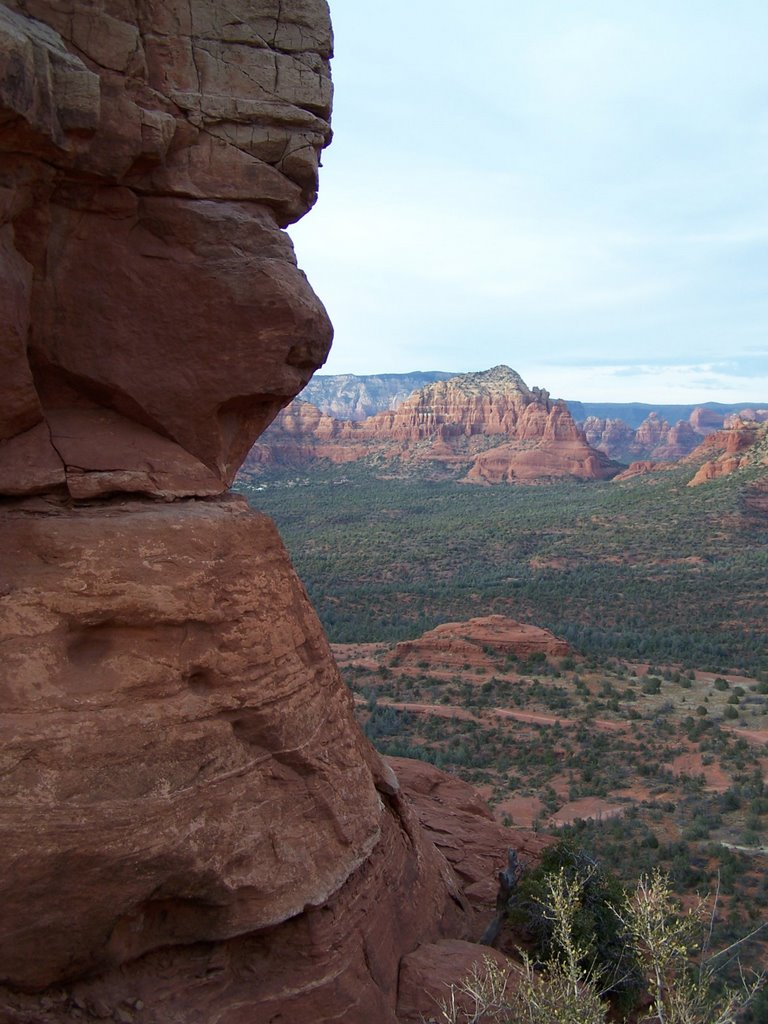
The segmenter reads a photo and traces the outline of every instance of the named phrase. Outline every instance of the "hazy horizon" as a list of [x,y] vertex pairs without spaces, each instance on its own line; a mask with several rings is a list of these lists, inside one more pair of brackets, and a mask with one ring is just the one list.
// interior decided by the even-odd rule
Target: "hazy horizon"
[[761,45],[768,34],[768,9],[753,0],[739,0],[726,11],[712,3],[677,10],[656,0],[629,8],[588,0],[576,9],[562,0],[512,6],[491,0],[479,18],[456,0],[370,6],[330,0],[336,35],[334,142],[324,155],[317,208],[291,230],[300,264],[329,310],[337,336],[325,373],[407,372],[412,365],[451,366],[462,372],[506,362],[530,383],[583,400],[680,403],[768,401],[768,189],[768,69]]

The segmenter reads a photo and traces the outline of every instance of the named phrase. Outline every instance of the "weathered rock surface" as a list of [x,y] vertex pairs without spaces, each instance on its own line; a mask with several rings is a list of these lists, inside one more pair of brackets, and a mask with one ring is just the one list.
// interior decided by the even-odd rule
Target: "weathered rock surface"
[[280,228],[302,216],[314,201],[319,153],[329,138],[331,32],[325,0],[303,0],[285,6],[271,0],[238,0],[224,8],[199,0],[105,4],[95,1],[18,0],[0,7],[0,312],[7,330],[0,363],[7,396],[0,418],[0,493],[23,495],[65,486],[77,498],[126,490],[166,496],[215,494],[226,488],[255,438],[325,359],[332,334],[327,315],[296,265],[291,242]]
[[[300,396],[336,419],[359,420],[384,411],[390,411],[416,390],[435,380],[445,380],[457,374],[443,371],[429,371],[406,374],[379,374],[363,375],[341,374],[323,374],[315,376]],[[733,404],[709,403],[703,407],[690,404],[599,402],[584,402],[570,398],[566,403],[575,420],[586,429],[590,420],[617,423],[633,432],[653,412],[670,423],[688,422],[695,409],[704,408],[721,427],[729,415],[740,412],[745,418],[758,419],[753,413],[768,412],[765,408],[760,409],[754,404],[747,409],[748,403]]]
[[474,913],[469,935],[475,942],[480,938],[494,914],[499,871],[506,867],[508,849],[515,850],[524,866],[536,867],[544,850],[555,841],[552,837],[542,835],[526,829],[508,828],[497,822],[483,799],[473,787],[454,776],[446,774],[428,763],[405,758],[389,757],[386,761],[393,767],[402,788],[412,801],[421,826],[450,864],[461,882],[462,891]]
[[544,628],[518,622],[501,615],[493,615],[455,623],[444,623],[425,633],[419,638],[397,644],[393,656],[401,663],[413,664],[425,659],[435,665],[490,665],[492,656],[512,656],[525,658],[537,653],[553,657],[566,656],[570,651],[568,644]]
[[763,423],[768,422],[768,409],[764,408],[746,408],[734,413],[730,413],[724,417],[723,428],[728,429],[739,426],[741,421]]
[[696,432],[690,422],[681,420],[672,426],[656,412],[651,412],[637,428],[633,429],[623,421],[590,417],[582,424],[589,443],[612,458],[624,461],[674,461],[689,453],[700,443],[702,435]]
[[[4,810],[23,821],[27,849],[4,847],[4,942],[0,959],[9,982],[36,988],[96,968],[122,963],[160,945],[221,938],[275,924],[328,897],[368,855],[379,838],[381,810],[368,767],[370,753],[351,724],[350,697],[338,679],[325,640],[270,521],[233,498],[222,503],[165,507],[135,503],[69,510],[45,501],[5,513],[2,523],[3,610]],[[54,907],[38,884],[53,877],[63,819],[68,822],[71,846],[57,872],[61,892]],[[287,863],[280,851],[291,848],[296,856]]]
[[622,472],[613,478],[613,482],[618,483],[642,475],[665,470],[670,468],[669,463],[657,462],[650,460],[641,460],[633,462]]
[[[0,925],[0,963],[5,986],[30,992],[66,985],[65,996],[115,1005],[131,995],[145,1004],[140,1021],[190,1021],[201,1004],[219,1021],[253,1020],[253,1014],[313,1008],[317,1021],[349,1004],[349,1020],[391,1020],[398,958],[421,940],[435,938],[457,891],[450,872],[398,794],[397,782],[361,735],[323,633],[271,522],[234,498],[170,505],[129,500],[70,508],[41,497],[7,509],[0,524],[4,750],[0,807],[6,839],[0,851],[3,916]],[[0,1003],[21,1015],[25,1000],[6,989]]]
[[511,994],[517,974],[513,963],[500,952],[495,949],[460,940],[448,940],[421,945],[417,950],[403,958],[400,971],[398,1002],[398,1020],[404,1024],[431,1024],[446,1020],[441,1008],[448,1002],[453,987],[455,1004],[471,1020],[476,1008],[474,1000],[456,988],[478,971],[482,973],[486,961],[490,960],[509,975],[508,990]]
[[620,469],[603,454],[591,449],[563,403],[551,401],[547,392],[537,388],[529,389],[516,372],[501,365],[487,371],[461,375],[425,386],[395,408],[357,422],[335,420],[306,403],[295,403],[281,414],[246,460],[245,470],[257,471],[263,465],[303,465],[320,458],[337,464],[373,457],[382,465],[397,463],[414,472],[461,476],[468,482],[482,484],[531,480],[547,477],[573,476],[583,479],[608,479]]
[[582,426],[586,439],[591,446],[602,451],[611,458],[622,461],[628,458],[628,454],[635,437],[635,432],[624,420],[589,416],[583,421]]
[[704,436],[723,427],[724,417],[720,412],[705,407],[701,407],[692,411],[690,415],[690,422],[696,433]]

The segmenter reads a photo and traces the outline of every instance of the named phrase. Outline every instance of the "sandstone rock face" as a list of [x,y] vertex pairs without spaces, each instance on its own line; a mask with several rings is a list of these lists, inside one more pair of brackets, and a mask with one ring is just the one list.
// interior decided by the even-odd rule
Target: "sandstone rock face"
[[656,459],[674,461],[691,452],[698,444],[700,439],[689,422],[680,421],[667,431],[666,435],[652,451],[651,456]]
[[634,441],[635,431],[622,420],[590,416],[585,419],[582,425],[588,444],[602,451],[611,458],[622,461],[627,458],[631,446]]
[[349,1021],[393,1020],[397,963],[402,952],[440,935],[443,919],[460,935],[458,888],[444,859],[423,835],[393,776],[362,737],[324,636],[272,524],[236,498],[168,505],[133,500],[69,507],[43,498],[19,503],[4,514],[0,530],[3,652],[3,765],[0,807],[7,837],[0,852],[4,913],[0,927],[1,1003],[14,1020],[39,1003],[12,990],[33,993],[56,985],[51,1020],[62,1020],[73,999],[115,1010],[129,997],[145,1004],[136,1019],[144,1022],[190,1021],[203,1005],[220,1022],[268,1019],[276,1011],[323,1021],[347,1006]]
[[725,416],[723,426],[726,430],[740,425],[739,421],[762,423],[768,422],[768,409],[762,408],[745,408],[736,413],[732,413]]
[[619,470],[605,455],[589,447],[563,402],[552,402],[547,392],[537,388],[529,389],[517,373],[504,365],[488,371],[461,375],[427,385],[392,410],[355,422],[334,420],[307,403],[297,403],[280,415],[245,463],[252,472],[265,465],[303,465],[318,459],[341,463],[372,457],[385,466],[397,460],[414,472],[463,477],[467,482],[483,484],[532,480],[547,477],[572,476],[583,479],[608,479]]
[[[47,501],[7,513],[2,522],[3,609],[4,809],[24,822],[26,849],[3,847],[4,915],[0,958],[7,981],[32,989],[133,959],[158,946],[219,939],[276,924],[325,899],[364,861],[380,837],[382,807],[370,773],[371,753],[352,724],[350,696],[339,680],[324,637],[270,521],[249,511],[243,502],[230,498],[222,503],[164,507],[133,502],[71,511]],[[61,893],[54,907],[41,883],[49,878],[67,820],[70,846],[57,874]]]
[[482,971],[485,962],[488,958],[509,975],[507,991],[511,994],[517,976],[513,963],[500,952],[489,947],[454,939],[431,944],[424,944],[403,959],[400,972],[398,1003],[398,1017],[402,1024],[422,1024],[445,1019],[442,1010],[453,988],[457,1007],[472,1021],[477,1005],[470,996],[460,993],[456,988],[477,970]]
[[471,921],[469,937],[476,941],[480,938],[495,913],[499,871],[506,867],[508,849],[514,849],[524,867],[535,867],[539,862],[543,851],[557,840],[526,829],[506,827],[495,821],[486,803],[473,787],[425,762],[390,756],[387,761],[393,768],[401,786],[412,802],[421,826],[446,858],[461,881],[462,891],[474,915]]
[[492,615],[457,623],[443,623],[414,640],[400,642],[395,649],[394,656],[399,662],[412,663],[427,660],[436,665],[490,665],[489,654],[525,658],[535,654],[543,654],[552,657],[562,657],[570,653],[569,645],[546,629],[517,622],[501,615]]
[[26,494],[65,486],[76,499],[125,490],[166,496],[215,494],[224,490],[256,437],[326,358],[332,332],[324,310],[298,269],[290,240],[281,228],[304,214],[314,201],[319,153],[329,139],[331,32],[325,0],[280,4],[271,0],[239,0],[225,8],[200,0],[105,4],[95,1],[19,0],[0,7],[0,257],[3,267],[0,306],[6,328],[0,363],[9,396],[0,415],[0,494]]
[[690,422],[695,432],[703,436],[708,434],[723,427],[724,418],[722,414],[714,410],[703,407],[694,409],[690,416]]
[[651,460],[641,460],[630,463],[629,467],[613,478],[613,482],[617,483],[639,476],[670,468],[668,463],[658,463]]

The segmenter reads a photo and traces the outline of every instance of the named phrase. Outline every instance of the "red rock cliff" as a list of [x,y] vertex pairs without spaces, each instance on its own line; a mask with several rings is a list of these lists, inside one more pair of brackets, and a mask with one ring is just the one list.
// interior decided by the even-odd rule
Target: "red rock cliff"
[[271,522],[223,492],[252,442],[325,357],[332,333],[325,312],[297,267],[283,226],[302,215],[314,200],[318,153],[329,137],[331,33],[324,0],[170,0],[20,0],[0,8],[0,307],[2,311],[0,438],[0,692],[2,696],[0,1018],[15,1024],[109,1019],[147,1024],[243,1024],[278,1020],[393,1024],[400,955],[450,929],[462,934],[465,905],[452,870],[424,832],[395,778],[363,738],[322,632]]

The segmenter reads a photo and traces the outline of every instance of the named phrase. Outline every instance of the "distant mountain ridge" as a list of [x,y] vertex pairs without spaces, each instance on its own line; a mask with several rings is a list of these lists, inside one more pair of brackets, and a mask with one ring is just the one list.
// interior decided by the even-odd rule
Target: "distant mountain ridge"
[[312,403],[325,413],[339,420],[361,420],[380,412],[394,410],[402,401],[427,384],[455,377],[453,373],[441,371],[415,371],[408,373],[399,374],[355,375],[351,374],[331,375],[315,375],[300,394],[301,400]]
[[709,411],[713,414],[713,426],[716,419],[720,425],[728,414],[737,413],[745,409],[764,408],[768,405],[768,401],[757,403],[744,402],[727,404],[711,402],[688,404],[640,403],[636,402],[628,403],[605,402],[601,403],[566,400],[569,409],[576,420],[582,422],[591,417],[602,419],[618,419],[634,429],[638,427],[653,413],[673,424],[681,420],[689,420],[694,411],[701,409]]
[[[416,371],[407,373],[389,373],[370,375],[340,374],[316,374],[299,396],[301,400],[309,402],[336,419],[361,420],[382,411],[392,411],[415,391],[430,383],[469,375],[440,371]],[[651,403],[587,402],[564,399],[565,403],[576,421],[583,422],[589,417],[607,420],[620,420],[635,430],[653,412],[672,425],[680,420],[688,420],[695,409],[710,409],[719,422],[712,425],[717,430],[727,414],[749,409],[768,408],[768,401],[731,403],[704,402],[688,404]]]

